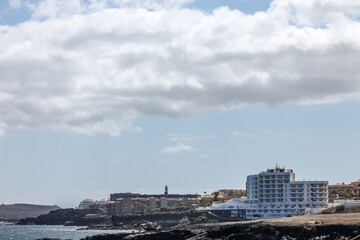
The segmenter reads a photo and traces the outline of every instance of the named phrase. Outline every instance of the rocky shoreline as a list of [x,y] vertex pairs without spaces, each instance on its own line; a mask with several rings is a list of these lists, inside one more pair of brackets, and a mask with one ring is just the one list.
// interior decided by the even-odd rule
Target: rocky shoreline
[[313,240],[317,239],[330,240],[339,240],[352,239],[360,235],[360,213],[354,213],[352,214],[341,214],[319,215],[305,216],[279,219],[263,220],[240,222],[200,224],[181,226],[166,230],[155,231],[132,234],[105,234],[85,238],[82,240],[153,240],[151,239],[162,240],[172,239],[175,240],[199,240],[222,239],[244,239],[255,240],[259,239],[280,240],[290,239],[295,240]]
[[96,210],[61,209],[61,210],[52,211],[48,214],[42,215],[36,218],[29,218],[20,220],[17,224],[22,225],[54,225],[77,226],[86,226],[81,230],[125,230],[148,231],[152,231],[169,228],[202,223],[225,221],[210,214],[193,211],[167,212],[162,212],[131,214],[127,214],[120,216],[112,216],[104,215],[104,213]]
[[85,223],[86,229],[112,229],[135,230],[131,233],[105,234],[84,238],[83,240],[165,240],[172,239],[177,240],[244,239],[256,240],[258,239],[281,240],[336,240],[350,240],[360,235],[360,213],[350,213],[322,214],[276,219],[250,221],[228,222],[222,222],[218,219],[211,219],[212,215],[192,211],[188,212],[147,214],[117,216],[101,218],[87,216],[82,212],[70,210],[58,210],[47,215],[34,219],[23,220],[19,222],[30,224],[64,224],[68,220],[70,215],[74,225],[81,226]]

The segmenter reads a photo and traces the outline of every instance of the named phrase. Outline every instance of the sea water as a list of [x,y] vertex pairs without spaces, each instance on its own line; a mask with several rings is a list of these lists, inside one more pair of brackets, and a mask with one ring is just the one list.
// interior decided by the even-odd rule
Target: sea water
[[65,226],[37,225],[9,225],[3,222],[0,222],[0,240],[34,240],[42,238],[53,238],[68,239],[79,240],[86,237],[104,233],[113,233],[128,232],[123,230],[76,230],[80,227]]

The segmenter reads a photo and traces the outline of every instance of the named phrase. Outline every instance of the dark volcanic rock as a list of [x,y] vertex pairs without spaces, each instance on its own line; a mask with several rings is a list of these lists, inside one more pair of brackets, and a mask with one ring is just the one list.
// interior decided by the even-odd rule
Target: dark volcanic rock
[[153,230],[157,230],[161,227],[162,228],[167,228],[174,227],[179,225],[183,225],[201,223],[207,223],[213,221],[218,221],[218,219],[211,219],[212,216],[206,213],[201,213],[194,211],[187,211],[185,212],[173,212],[159,213],[135,214],[120,216],[112,216],[111,220],[115,226],[121,227],[123,229],[134,229]]
[[58,209],[60,210],[51,211],[50,213],[38,216],[37,218],[29,218],[23,219],[18,222],[19,225],[29,225],[33,224],[38,225],[66,225],[87,226],[93,224],[99,224],[104,222],[106,220],[103,218],[86,218],[86,214],[101,214],[102,212],[96,209],[87,209],[83,210],[77,209]]
[[119,233],[117,234],[104,234],[96,235],[91,237],[87,237],[82,240],[122,240],[130,234],[126,233]]
[[148,233],[134,234],[127,235],[125,234],[113,235],[111,234],[94,236],[85,238],[84,240],[165,240],[187,240],[185,239],[198,240],[221,239],[226,240],[230,239],[249,240],[282,240],[286,239],[307,240],[314,239],[331,240],[350,239],[358,235],[360,228],[357,226],[332,225],[316,227],[311,229],[307,229],[300,226],[296,227],[281,227],[267,226],[252,226],[230,227],[224,226],[217,229],[208,228],[190,229],[178,229],[161,231]]
[[[64,239],[54,238],[43,238],[39,239],[36,240],[64,240]],[[72,240],[70,239],[65,239],[66,240]]]
[[166,240],[170,239],[181,240],[199,240],[222,239],[256,240],[260,239],[273,240],[284,240],[288,239],[299,240],[339,240],[352,239],[360,234],[360,215],[344,215],[333,216],[307,216],[276,220],[253,221],[232,223],[221,223],[203,224],[183,226],[168,230],[131,234],[126,236],[122,235],[115,238],[111,235],[96,236],[86,238],[86,240],[118,239],[131,240]]

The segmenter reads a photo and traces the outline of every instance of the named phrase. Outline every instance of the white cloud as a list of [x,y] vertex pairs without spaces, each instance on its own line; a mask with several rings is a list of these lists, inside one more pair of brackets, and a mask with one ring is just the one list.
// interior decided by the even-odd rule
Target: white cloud
[[232,133],[232,136],[248,136],[249,134],[237,131],[236,131]]
[[138,127],[135,127],[131,130],[134,132],[141,132],[144,130],[142,128],[137,126]]
[[21,4],[21,0],[8,0],[8,1],[10,8],[16,8],[14,9],[20,8]]
[[[160,10],[172,8],[178,8],[184,5],[193,1],[194,0],[92,0],[88,1],[80,0],[41,0],[43,1],[33,2],[34,3],[28,2],[26,4],[33,14],[32,15],[33,19],[44,19],[58,17],[63,17],[70,16],[76,14],[85,14],[94,13],[107,8],[112,8],[116,7],[121,8],[141,8],[151,10]],[[9,0],[14,4],[20,5],[21,0]]]
[[203,136],[199,135],[185,134],[171,134],[167,136],[168,140],[174,142],[183,142],[198,141],[212,139],[216,137],[214,136]]
[[0,138],[4,136],[5,134],[5,130],[1,128],[0,129]]
[[162,150],[163,153],[177,153],[187,151],[194,151],[194,149],[189,145],[179,144],[175,146],[170,146]]
[[289,0],[275,0],[268,11],[247,15],[239,11],[220,8],[210,14],[184,7],[186,0],[168,1],[93,1],[46,0],[28,5],[33,11],[32,20],[15,26],[0,26],[0,126],[12,128],[43,128],[89,134],[118,136],[122,131],[132,129],[131,121],[139,115],[153,115],[177,118],[214,109],[230,109],[249,104],[321,103],[341,101],[350,98],[358,98],[360,90],[360,69],[358,65],[360,54],[360,5],[357,1]]

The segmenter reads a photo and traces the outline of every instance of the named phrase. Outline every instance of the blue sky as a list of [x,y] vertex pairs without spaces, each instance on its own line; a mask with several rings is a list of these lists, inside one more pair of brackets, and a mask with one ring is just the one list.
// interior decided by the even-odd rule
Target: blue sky
[[166,184],[173,193],[202,193],[224,188],[245,188],[246,176],[279,165],[294,169],[297,179],[329,180],[330,184],[359,180],[359,161],[360,117],[359,110],[360,73],[358,69],[360,25],[358,19],[360,7],[350,1],[339,3],[330,0],[327,7],[298,0],[269,2],[265,1],[217,1],[213,0],[139,1],[64,1],[48,0],[43,1],[4,1],[0,3],[0,54],[0,160],[2,166],[0,170],[0,203],[26,202],[74,207],[84,198],[107,198],[110,193],[128,191],[147,193],[161,193]]

